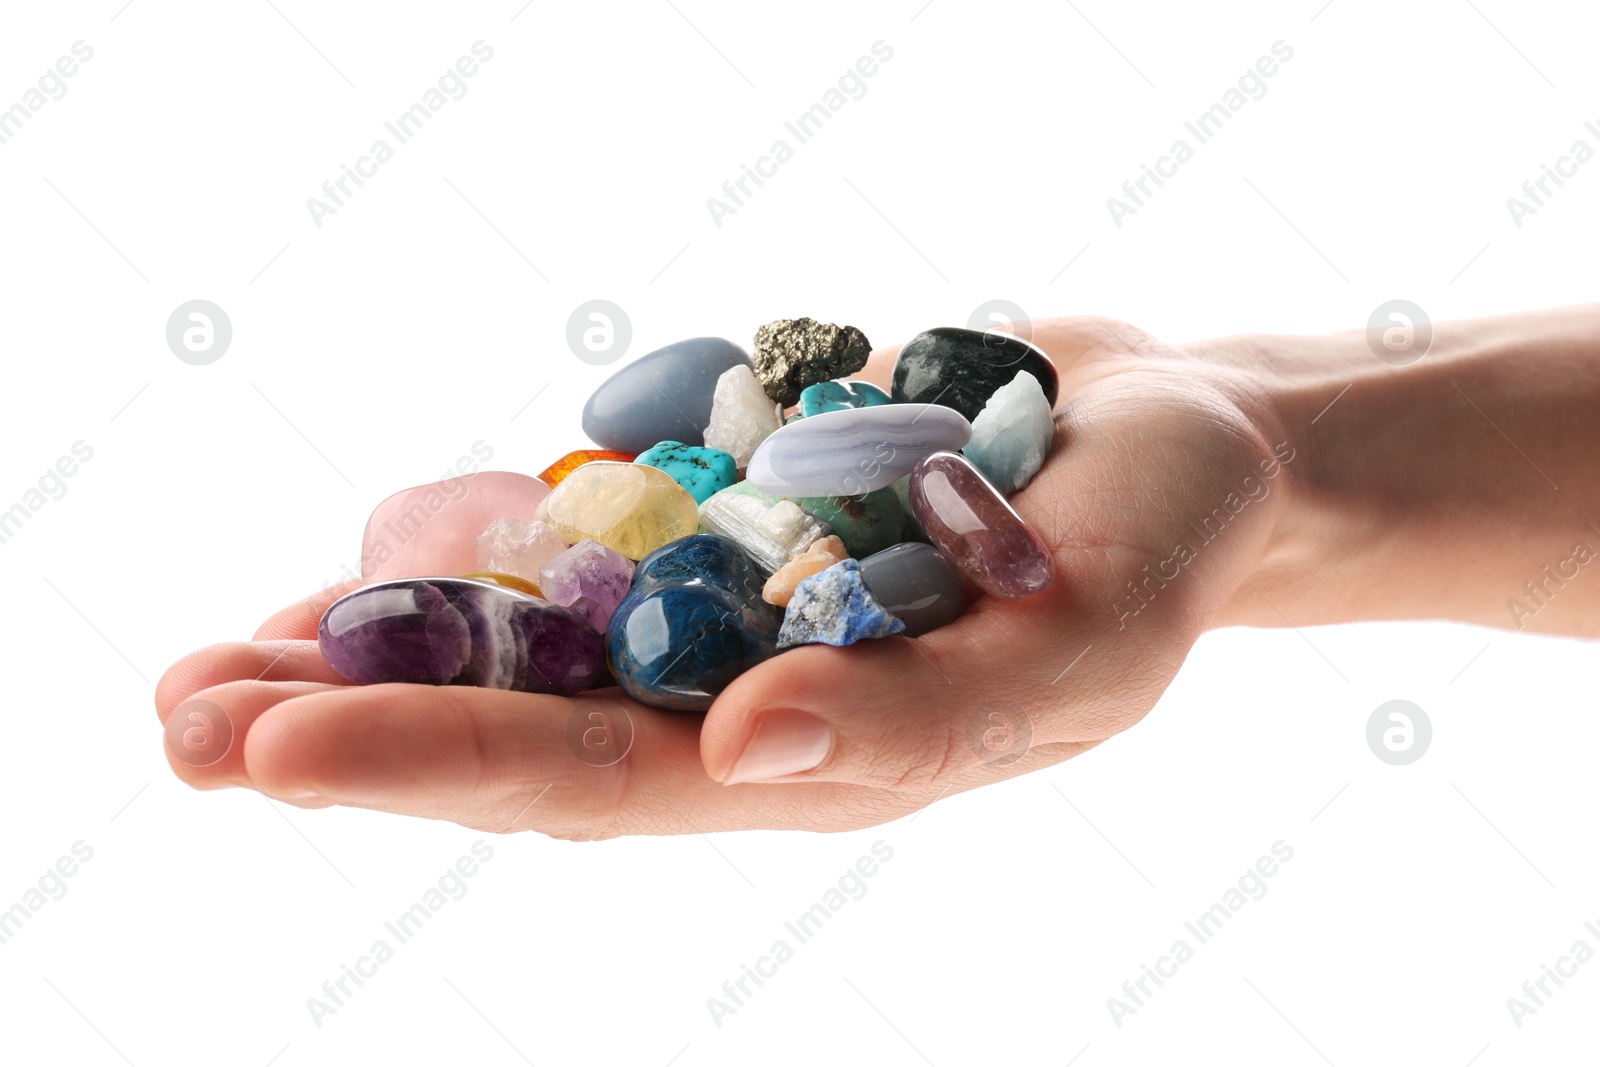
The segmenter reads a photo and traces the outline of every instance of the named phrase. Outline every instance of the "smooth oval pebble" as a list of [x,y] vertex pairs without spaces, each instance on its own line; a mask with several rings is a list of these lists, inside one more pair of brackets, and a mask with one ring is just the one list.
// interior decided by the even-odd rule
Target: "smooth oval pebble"
[[675,710],[704,711],[723,688],[742,672],[774,654],[781,612],[761,600],[762,580],[754,560],[732,540],[711,534],[698,534],[672,542],[646,557],[635,569],[633,586],[612,616],[606,640],[608,663],[617,683],[633,698],[652,706]]
[[603,667],[604,642],[587,621],[568,609],[493,582],[465,578],[433,577],[399,579],[362,587],[336,600],[322,616],[318,630],[318,647],[331,669],[355,684],[401,683],[470,686],[570,696],[592,685]]
[[700,337],[683,340],[654,351],[619,369],[591,395],[582,412],[583,431],[601,447],[637,454],[664,440],[702,446],[704,428],[709,424],[713,394],[718,376],[735,365],[751,366],[749,354],[737,344],[719,337]]
[[764,440],[751,459],[745,480],[752,487],[777,496],[796,497],[851,496],[881,488],[908,474],[920,459],[935,452],[962,448],[971,437],[969,421],[948,407],[932,404],[894,404],[827,412],[783,426]]
[[667,472],[644,464],[597,461],[579,466],[560,483],[541,504],[536,517],[544,521],[557,536],[570,545],[590,538],[632,560],[640,560],[661,546],[697,531],[700,517],[694,499]]
[[415,487],[393,494],[375,507],[364,529],[360,560],[361,577],[367,581],[479,571],[475,541],[491,521],[502,518],[531,518],[551,490],[542,481],[517,472],[482,471]]
[[848,380],[835,380],[813,384],[801,391],[798,404],[799,416],[808,417],[836,410],[886,405],[891,402],[891,396],[879,387],[869,382]]
[[997,389],[1013,380],[1018,371],[1027,371],[1037,379],[1051,407],[1057,400],[1059,388],[1057,371],[1048,354],[1030,342],[1010,334],[942,326],[917,335],[901,349],[892,372],[891,395],[897,403],[937,403],[951,408],[973,421]]
[[934,545],[965,575],[987,592],[1000,597],[1019,598],[1044,590],[1054,578],[1054,561],[1045,546],[983,475],[966,458],[951,452],[939,452],[918,463],[910,480],[910,500],[913,512]]
[[860,561],[862,579],[874,598],[905,624],[907,636],[916,637],[953,621],[965,610],[965,596],[957,568],[937,550],[928,544],[908,542],[891,546]]

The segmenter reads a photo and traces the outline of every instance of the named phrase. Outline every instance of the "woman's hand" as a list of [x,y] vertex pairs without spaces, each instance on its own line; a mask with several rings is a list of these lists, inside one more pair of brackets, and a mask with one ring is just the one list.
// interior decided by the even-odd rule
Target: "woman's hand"
[[[1063,379],[1054,446],[1041,472],[1012,502],[1056,557],[1057,579],[1046,592],[1022,600],[978,599],[959,620],[924,636],[790,650],[739,677],[704,716],[652,709],[613,689],[565,698],[461,687],[346,685],[323,663],[314,640],[320,613],[344,588],[296,604],[266,621],[252,642],[216,645],[187,656],[166,673],[156,690],[160,718],[219,708],[233,727],[232,749],[208,767],[171,758],[175,772],[198,788],[243,785],[302,806],[341,804],[444,819],[491,831],[530,829],[571,839],[753,828],[846,830],[898,818],[941,797],[1069,759],[1135,724],[1157,701],[1195,640],[1239,592],[1268,551],[1289,496],[1297,450],[1271,415],[1254,353],[1169,347],[1126,325],[1103,320],[1065,319],[1035,324],[1032,338],[1055,358]],[[878,352],[863,377],[886,381],[895,353]]]

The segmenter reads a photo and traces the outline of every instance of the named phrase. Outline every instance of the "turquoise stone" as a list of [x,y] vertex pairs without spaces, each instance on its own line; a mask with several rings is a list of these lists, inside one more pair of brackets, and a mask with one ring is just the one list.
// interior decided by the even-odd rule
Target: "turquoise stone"
[[848,559],[801,580],[788,606],[778,637],[778,648],[782,650],[805,644],[849,645],[861,640],[885,637],[904,632],[905,624],[876,600],[863,581],[860,564],[855,559]]
[[846,380],[821,382],[807,387],[801,392],[799,400],[799,415],[810,416],[830,411],[883,405],[892,402],[889,394],[872,383]]
[[796,498],[795,503],[803,510],[830,525],[833,534],[841,538],[849,555],[858,558],[869,556],[901,541],[908,512],[893,488],[887,486],[865,494],[854,496]]
[[658,468],[668,474],[694,498],[697,505],[705,502],[711,495],[734,484],[737,476],[734,458],[728,452],[708,447],[690,445],[675,441],[662,441],[637,456],[633,462]]
[[762,577],[752,558],[733,541],[713,534],[696,534],[673,541],[645,557],[635,569],[633,586],[611,618],[605,641],[608,663],[619,687],[639,702],[666,710],[705,711],[732,679],[775,653],[780,610],[761,600]]

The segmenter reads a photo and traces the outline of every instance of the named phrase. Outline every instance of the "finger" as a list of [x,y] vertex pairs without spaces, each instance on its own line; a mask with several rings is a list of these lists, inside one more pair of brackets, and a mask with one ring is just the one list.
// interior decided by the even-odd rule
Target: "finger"
[[699,716],[659,711],[605,692],[562,698],[465,687],[376,685],[315,692],[277,704],[254,723],[245,743],[245,761],[256,787],[276,796],[312,793],[334,803],[456,822],[494,832],[530,829],[572,840],[602,839],[623,834],[664,834],[750,828],[844,829],[872,825],[913,809],[819,782],[805,794],[741,796],[706,777],[698,751]]
[[258,628],[253,637],[254,641],[289,640],[315,640],[322,615],[332,603],[347,593],[362,586],[363,582],[356,578],[325,588],[291,604],[272,615]]
[[315,682],[275,682],[240,680],[203,689],[177,704],[165,718],[163,735],[164,749],[175,775],[196,789],[212,789],[253,784],[246,768],[245,751],[248,734],[264,713],[285,700],[337,687]]
[[188,654],[169,667],[155,686],[155,703],[160,720],[165,723],[173,708],[202,690],[232,681],[304,681],[336,685],[349,684],[328,666],[314,641],[276,640],[251,642],[232,642],[210,646]]

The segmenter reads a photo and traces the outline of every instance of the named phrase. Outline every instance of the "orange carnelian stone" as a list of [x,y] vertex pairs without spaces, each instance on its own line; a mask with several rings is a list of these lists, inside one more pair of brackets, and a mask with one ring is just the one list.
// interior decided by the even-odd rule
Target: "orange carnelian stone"
[[538,475],[539,479],[552,488],[578,467],[586,463],[597,461],[632,462],[637,455],[618,451],[589,449],[572,451],[562,457]]

